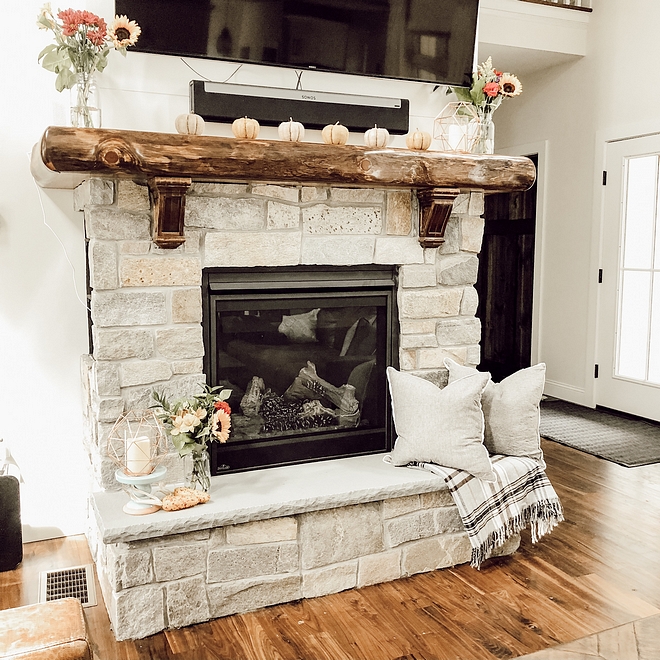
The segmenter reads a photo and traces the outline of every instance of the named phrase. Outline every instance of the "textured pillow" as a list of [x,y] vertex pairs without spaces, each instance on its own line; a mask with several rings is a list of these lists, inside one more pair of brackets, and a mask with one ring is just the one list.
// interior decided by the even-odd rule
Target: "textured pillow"
[[441,389],[425,379],[388,367],[387,371],[397,438],[391,457],[394,465],[401,466],[413,461],[433,462],[445,467],[464,470],[485,481],[495,481],[495,477],[487,450],[483,444],[484,422],[481,404],[481,394],[491,375],[476,373]]
[[317,341],[316,334],[317,320],[320,307],[309,312],[295,315],[284,315],[278,329],[279,332],[287,337],[292,343],[314,343]]
[[[546,366],[543,362],[512,374],[499,383],[489,382],[482,395],[482,402],[485,420],[485,444],[490,453],[514,456],[520,456],[543,460],[539,434],[540,414],[540,401],[544,390]],[[445,365],[449,371],[449,384],[470,374],[479,373],[476,369],[458,364],[450,359],[445,359]]]

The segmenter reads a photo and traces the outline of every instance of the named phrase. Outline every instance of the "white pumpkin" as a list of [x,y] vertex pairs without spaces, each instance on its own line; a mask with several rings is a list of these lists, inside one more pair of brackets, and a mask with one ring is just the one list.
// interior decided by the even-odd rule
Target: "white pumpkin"
[[176,117],[175,122],[175,127],[178,133],[182,134],[197,135],[202,135],[205,127],[205,123],[202,117],[193,113],[188,113],[186,114],[182,114]]
[[406,136],[406,145],[408,149],[415,150],[426,150],[430,147],[431,141],[431,136],[428,132],[422,131],[417,129]]
[[389,141],[389,132],[383,128],[378,128],[376,124],[374,127],[366,131],[364,135],[364,139],[365,145],[371,148],[381,148],[386,147]]
[[235,120],[232,124],[232,132],[236,138],[245,139],[256,139],[260,130],[260,126],[257,120],[250,118],[246,116]]
[[349,130],[338,122],[336,124],[325,126],[322,130],[322,138],[325,144],[344,145],[347,143],[349,136]]
[[279,138],[284,141],[300,142],[304,139],[305,129],[302,123],[294,121],[291,117],[289,121],[280,123],[278,130]]

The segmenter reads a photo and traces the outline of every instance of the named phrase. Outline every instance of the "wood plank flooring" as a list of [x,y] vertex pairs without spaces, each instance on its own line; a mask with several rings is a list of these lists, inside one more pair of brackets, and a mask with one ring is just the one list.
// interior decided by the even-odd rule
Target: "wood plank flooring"
[[[462,566],[315,599],[310,599],[162,633],[134,642],[115,643],[103,605],[85,609],[88,625],[98,660],[484,660],[515,658],[660,613],[660,465],[627,469],[552,442],[544,441],[547,472],[564,505],[567,520],[535,546],[524,533],[521,548],[514,556],[489,560],[480,571]],[[39,571],[91,562],[84,537],[72,537],[24,545],[25,560],[17,570],[0,574],[0,609],[36,602]]]

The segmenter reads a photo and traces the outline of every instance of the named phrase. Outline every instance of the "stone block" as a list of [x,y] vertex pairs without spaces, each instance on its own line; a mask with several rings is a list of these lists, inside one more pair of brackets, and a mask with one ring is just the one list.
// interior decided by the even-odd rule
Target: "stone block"
[[188,197],[196,195],[243,195],[247,193],[248,189],[248,184],[232,184],[196,182],[192,184]]
[[295,541],[297,538],[297,523],[295,517],[282,517],[268,519],[231,526],[226,527],[226,535],[227,543],[234,545],[245,545],[265,543],[270,543],[282,541]]
[[401,549],[395,549],[385,552],[364,556],[359,559],[357,586],[361,587],[395,580],[401,577]]
[[151,248],[152,243],[149,241],[123,241],[119,243],[119,250],[120,254],[139,255],[145,255],[149,253]]
[[459,285],[474,284],[477,280],[479,262],[475,256],[458,254],[456,255],[441,255],[436,264],[438,284],[446,285]]
[[447,554],[440,545],[438,538],[428,538],[416,541],[402,547],[401,572],[402,576],[407,576],[419,573],[428,572],[434,570],[438,567],[438,563],[446,559]]
[[275,230],[300,229],[300,207],[289,205],[276,202],[268,202],[267,217],[267,230]]
[[106,549],[106,564],[107,576],[113,590],[117,591],[151,583],[153,579],[153,574],[151,560],[151,551],[147,550],[129,550],[127,544],[107,544]]
[[434,334],[437,321],[434,319],[400,319],[400,334]]
[[435,527],[434,512],[430,510],[425,510],[412,513],[385,521],[384,526],[386,543],[388,547],[395,547],[407,542],[430,537],[436,534]]
[[340,564],[302,572],[302,594],[304,598],[313,598],[339,592],[356,587],[357,581],[358,560],[349,562]]
[[460,310],[460,304],[463,294],[463,288],[439,288],[432,290],[404,290],[399,292],[400,302],[400,315],[404,318],[429,318],[453,316],[457,316]]
[[462,364],[466,362],[467,349],[463,347],[449,347],[445,348],[422,348],[417,351],[417,368],[422,369],[429,369],[444,368],[444,362],[445,358],[450,358]]
[[435,265],[437,258],[438,252],[438,248],[424,248],[424,263],[428,265]]
[[119,284],[117,264],[117,257],[114,243],[102,242],[94,239],[89,242],[88,252],[89,266],[90,286],[95,289],[113,289],[118,288]]
[[454,500],[448,488],[444,487],[441,490],[424,493],[420,495],[422,507],[427,508],[445,507],[454,505]]
[[332,201],[343,203],[368,203],[375,204],[382,203],[385,199],[385,191],[370,188],[364,189],[340,188],[331,188],[330,192]]
[[407,496],[383,500],[381,503],[381,513],[383,518],[386,519],[392,518],[419,510],[421,508],[420,497],[419,495],[410,495],[412,496]]
[[433,369],[422,371],[413,371],[412,374],[429,381],[441,389],[445,387],[448,383],[448,369],[444,368]]
[[438,347],[438,341],[435,334],[427,334],[425,335],[401,335],[400,340],[400,347],[404,349],[414,349],[424,347]]
[[[185,243],[178,249],[182,249],[187,254],[199,254],[202,239],[203,231],[190,228],[185,229]],[[158,248],[154,244],[153,248],[157,248],[158,250],[165,250],[165,248]]]
[[246,231],[263,229],[265,225],[265,201],[256,199],[236,199],[221,197],[201,197],[189,196],[186,201],[185,218],[185,226],[231,231],[242,230]]
[[461,234],[460,249],[464,251],[476,253],[480,252],[482,243],[484,228],[484,219],[472,216],[464,216],[461,220]]
[[132,548],[148,549],[152,550],[159,548],[175,546],[179,547],[189,543],[193,544],[208,540],[210,537],[210,529],[203,529],[190,532],[178,533],[161,536],[155,538],[141,539],[129,542],[128,545]]
[[103,422],[115,422],[119,416],[123,414],[124,410],[124,400],[121,398],[99,397],[93,397],[92,408],[98,421]]
[[440,346],[445,346],[461,344],[471,344],[480,342],[481,338],[481,323],[480,319],[473,317],[460,317],[452,319],[443,319],[438,321],[435,335]]
[[476,366],[480,364],[481,358],[481,349],[480,345],[475,345],[467,347],[466,361],[465,364],[471,366]]
[[179,360],[204,356],[204,348],[202,334],[202,330],[201,326],[157,329],[155,334],[157,350],[161,356],[171,360]]
[[74,189],[73,194],[74,209],[77,211],[84,211],[86,207],[97,205],[112,205],[114,201],[114,193],[115,187],[113,181],[107,179],[95,178],[91,178],[85,180]]
[[205,583],[202,576],[190,578],[167,584],[165,589],[167,620],[169,628],[179,628],[202,622],[210,619],[210,614]]
[[211,530],[209,541],[209,548],[214,548],[227,545],[226,538],[226,527],[220,528],[215,528]]
[[328,196],[328,189],[321,187],[316,187],[304,186],[301,190],[301,202],[304,203],[326,200]]
[[99,327],[148,325],[163,324],[167,322],[167,311],[165,294],[161,292],[101,292],[93,291],[91,301],[91,314],[94,325]]
[[201,323],[202,319],[202,306],[201,289],[197,287],[188,289],[177,289],[172,292],[172,323]]
[[210,550],[208,554],[207,577],[207,582],[224,582],[282,573],[290,573],[298,570],[298,548],[295,542],[284,542],[276,544],[261,544],[236,547],[228,547]]
[[103,396],[120,396],[121,392],[119,373],[117,365],[104,362],[95,362],[93,370],[96,394]]
[[373,263],[375,244],[375,237],[367,236],[329,236],[320,238],[309,236],[302,241],[302,253],[301,264],[349,265],[368,264]]
[[87,207],[85,211],[85,219],[86,235],[88,239],[111,240],[135,240],[150,239],[150,214],[143,213],[137,214],[121,211],[114,207]]
[[258,184],[260,185],[253,184],[251,190],[252,194],[274,198],[290,202],[297,203],[298,201],[298,188],[294,186],[264,185]]
[[460,219],[456,217],[450,217],[445,229],[444,238],[444,242],[438,247],[437,251],[440,255],[449,254],[453,254],[459,252],[461,239],[460,232]]
[[125,362],[121,364],[121,376],[120,378],[122,387],[129,387],[137,385],[143,385],[168,380],[172,375],[172,370],[168,362],[160,360],[147,360],[143,361]]
[[436,534],[440,534],[465,532],[465,528],[461,518],[457,507],[453,504],[450,506],[443,507],[433,510]]
[[301,547],[301,561],[303,569],[315,568],[356,558],[362,555],[380,552],[383,547],[379,506],[376,502],[301,514],[299,518],[299,536]]
[[437,283],[436,278],[436,269],[434,265],[426,264],[415,264],[411,265],[403,265],[399,271],[400,281],[402,288],[414,288],[435,287]]
[[301,575],[288,575],[262,578],[241,580],[215,585],[208,585],[207,590],[211,616],[215,618],[233,614],[247,612],[280,603],[288,602],[302,598]]
[[297,232],[245,232],[217,233],[206,234],[204,263],[204,267],[225,266],[277,266],[296,265],[300,263],[301,241],[301,234]]
[[460,308],[460,314],[466,316],[473,316],[477,313],[478,305],[478,293],[474,287],[466,287],[463,292]]
[[199,258],[191,257],[154,257],[148,258],[126,257],[121,260],[120,269],[120,277],[122,286],[126,287],[163,286],[201,286],[201,263]]
[[303,233],[308,234],[336,234],[347,235],[380,234],[382,230],[382,213],[380,208],[368,207],[331,207],[324,204],[317,205],[302,209],[303,225]]
[[466,532],[454,534],[448,534],[437,537],[441,551],[438,555],[440,558],[435,568],[444,568],[470,562],[472,549]]
[[150,330],[136,329],[105,329],[93,327],[93,339],[94,357],[98,360],[120,360],[134,357],[144,359],[152,357],[154,350],[154,339],[153,334]]
[[484,194],[481,192],[470,192],[470,198],[468,212],[471,216],[479,216],[483,215],[484,211]]
[[457,196],[454,201],[452,210],[452,214],[467,214],[469,211],[470,193],[464,193]]
[[417,354],[416,350],[410,349],[405,349],[399,348],[399,355],[400,369],[403,371],[409,371],[413,370],[417,368]]
[[[158,390],[163,393],[168,400],[189,397],[191,393],[198,392],[205,382],[205,374],[190,375],[176,376],[165,382],[159,383]],[[139,387],[132,389],[125,389],[122,393],[127,409],[145,409],[154,404],[152,396],[153,386],[149,387]]]
[[206,571],[206,542],[190,542],[183,545],[171,545],[153,548],[153,564],[156,581],[162,582],[175,580],[196,575],[203,575]]
[[411,191],[392,191],[387,193],[386,218],[386,234],[396,236],[408,236],[412,229],[412,218],[411,195]]
[[113,631],[117,641],[143,638],[161,631],[165,628],[164,602],[162,585],[143,585],[124,590],[114,594],[108,608]]
[[415,237],[380,237],[376,239],[376,246],[374,259],[374,263],[381,264],[424,264],[424,251],[418,241]]
[[203,373],[203,358],[195,358],[195,359],[175,361],[171,363],[172,373],[175,374],[199,374]]
[[132,212],[149,211],[151,207],[150,203],[149,190],[146,185],[139,185],[129,180],[120,180],[117,186],[117,206],[123,210]]

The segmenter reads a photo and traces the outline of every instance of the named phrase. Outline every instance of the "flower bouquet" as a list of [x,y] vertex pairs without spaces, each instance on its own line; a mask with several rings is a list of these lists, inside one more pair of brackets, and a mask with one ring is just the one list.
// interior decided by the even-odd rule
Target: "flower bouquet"
[[189,486],[207,492],[210,488],[210,470],[208,452],[208,443],[215,441],[223,443],[228,441],[231,425],[231,409],[226,400],[231,396],[231,390],[203,385],[203,392],[188,399],[168,402],[164,394],[153,391],[152,395],[158,409],[156,413],[165,428],[180,456],[192,458],[192,468]]
[[130,20],[125,16],[115,16],[114,20],[108,27],[104,19],[88,11],[69,9],[59,11],[56,19],[52,12],[49,2],[41,10],[37,19],[37,24],[40,29],[51,30],[55,37],[55,44],[50,44],[43,49],[38,56],[38,60],[45,69],[56,73],[55,85],[57,90],[72,89],[71,118],[74,127],[100,127],[100,109],[94,99],[96,88],[94,77],[96,71],[101,72],[106,68],[109,49],[113,47],[125,56],[127,47],[135,45],[142,31],[136,22]]
[[461,87],[452,87],[447,90],[448,94],[453,92],[459,101],[473,105],[478,115],[481,123],[481,137],[477,146],[477,153],[493,153],[494,126],[492,120],[492,115],[505,98],[519,96],[522,92],[522,85],[520,81],[515,75],[499,71],[493,67],[492,58],[489,57],[485,62],[477,67],[477,71],[472,75],[472,83],[469,88]]

